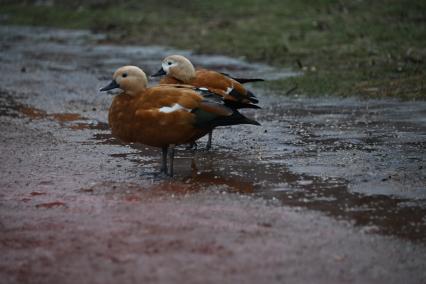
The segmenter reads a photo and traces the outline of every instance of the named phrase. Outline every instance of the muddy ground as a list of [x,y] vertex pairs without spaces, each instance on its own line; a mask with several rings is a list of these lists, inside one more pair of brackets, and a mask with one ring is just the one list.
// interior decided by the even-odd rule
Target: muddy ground
[[102,36],[83,31],[68,31],[39,28],[4,27],[0,28],[1,45],[0,50],[0,158],[0,277],[4,283],[302,283],[424,283],[426,276],[426,103],[327,97],[309,98],[299,96],[295,90],[290,97],[272,93],[258,84],[250,86],[261,100],[262,110],[245,112],[262,123],[262,127],[240,126],[215,131],[212,152],[203,151],[205,140],[199,141],[197,153],[180,148],[176,162],[176,175],[171,181],[158,178],[160,150],[139,145],[126,145],[111,137],[105,120],[112,97],[98,92],[98,88],[106,84],[117,67],[127,64],[139,65],[150,74],[156,71],[162,58],[169,53],[189,54],[195,63],[237,75],[259,76],[271,79],[298,75],[292,72],[220,56],[201,56],[166,48],[98,44]]

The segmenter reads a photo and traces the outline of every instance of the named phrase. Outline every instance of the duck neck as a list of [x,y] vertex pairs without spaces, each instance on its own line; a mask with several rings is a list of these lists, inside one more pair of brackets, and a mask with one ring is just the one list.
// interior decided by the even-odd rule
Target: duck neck
[[188,83],[192,81],[196,76],[196,72],[195,69],[192,64],[188,64],[172,73],[172,77],[182,82],[183,83]]
[[142,87],[141,85],[141,87],[129,89],[123,92],[123,94],[128,95],[134,97],[138,95],[139,94],[143,93],[146,89],[146,87]]
[[121,88],[123,89],[125,94],[132,96],[135,96],[145,91],[148,83],[146,77],[144,76],[145,77],[134,79],[133,79],[120,83]]

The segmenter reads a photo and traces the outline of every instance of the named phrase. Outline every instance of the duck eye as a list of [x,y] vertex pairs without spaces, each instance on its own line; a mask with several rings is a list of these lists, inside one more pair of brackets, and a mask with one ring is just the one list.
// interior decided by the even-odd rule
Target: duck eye
[[123,73],[122,76],[124,78],[128,76],[128,74],[127,73]]
[[170,66],[171,64],[172,66],[172,62],[171,62],[166,63]]

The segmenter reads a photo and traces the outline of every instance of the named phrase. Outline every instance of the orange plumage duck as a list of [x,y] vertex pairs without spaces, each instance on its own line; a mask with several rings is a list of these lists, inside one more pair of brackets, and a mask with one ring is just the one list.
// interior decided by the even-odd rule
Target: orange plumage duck
[[[173,176],[174,145],[191,143],[210,132],[214,127],[227,125],[246,124],[260,125],[259,123],[244,116],[234,108],[227,106],[220,95],[209,91],[191,86],[179,85],[160,85],[149,88],[146,74],[139,68],[135,66],[125,66],[116,70],[110,84],[99,90],[106,91],[117,88],[123,91],[113,98],[109,112],[108,121],[113,135],[125,142],[136,142],[162,149],[161,172],[168,175]],[[169,159],[170,167],[166,165]]]
[[[264,79],[253,79],[235,78],[231,77],[227,74],[217,72],[212,70],[204,69],[198,69],[196,70],[190,60],[183,56],[179,55],[172,55],[165,58],[162,62],[162,66],[160,70],[151,77],[167,75],[160,80],[160,84],[186,84],[201,88],[205,88],[222,96],[227,105],[235,109],[246,108],[261,108],[255,104],[257,104],[258,100],[253,93],[245,88],[242,83],[261,81]],[[207,145],[207,149],[211,148],[212,133],[210,131]]]

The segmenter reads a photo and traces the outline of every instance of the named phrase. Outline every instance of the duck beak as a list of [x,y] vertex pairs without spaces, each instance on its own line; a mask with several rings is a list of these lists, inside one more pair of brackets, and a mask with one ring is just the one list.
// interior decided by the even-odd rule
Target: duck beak
[[100,89],[100,91],[106,91],[117,88],[120,88],[119,84],[116,84],[118,83],[114,80],[112,80],[108,85]]
[[166,73],[162,67],[158,72],[150,76],[152,77],[156,77],[164,75],[166,75]]

